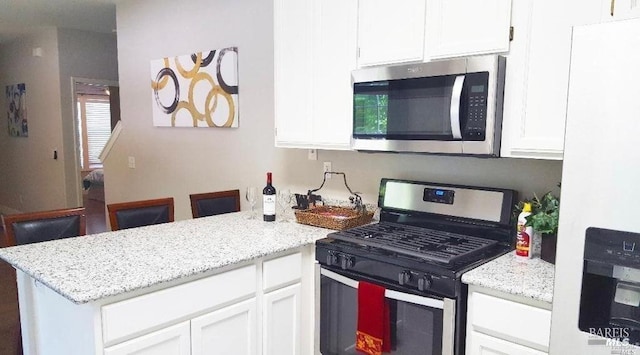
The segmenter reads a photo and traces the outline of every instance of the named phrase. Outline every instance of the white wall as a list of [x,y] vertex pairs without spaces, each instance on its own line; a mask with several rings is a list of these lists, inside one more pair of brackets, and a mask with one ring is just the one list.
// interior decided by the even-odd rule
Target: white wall
[[[561,162],[506,159],[485,159],[399,154],[373,154],[353,152],[319,151],[318,161],[309,161],[305,150],[274,148],[273,77],[273,10],[271,1],[255,0],[236,1],[228,0],[217,1],[195,0],[178,4],[168,0],[121,1],[117,6],[118,47],[121,93],[121,108],[124,131],[105,163],[107,203],[168,196],[176,198],[176,219],[190,218],[188,193],[238,188],[243,189],[249,185],[263,187],[266,171],[273,171],[275,188],[290,187],[296,193],[319,186],[322,179],[322,161],[332,161],[334,171],[345,171],[352,190],[364,192],[365,201],[375,203],[380,177],[394,177],[430,181],[513,188],[527,195],[536,192],[542,193],[554,188],[560,180]],[[239,72],[240,124],[238,129],[156,128],[152,126],[150,75],[149,62],[156,59],[225,47],[231,45],[239,47]],[[320,193],[324,196],[347,199],[348,195],[340,180],[333,180]],[[136,169],[126,168],[129,155],[136,158]]]
[[[62,159],[54,160],[52,151],[57,148],[60,154],[63,146],[62,139],[60,100],[60,82],[58,62],[57,32],[55,28],[47,28],[35,34],[29,35],[0,47],[0,72],[2,76],[0,83],[3,92],[1,109],[3,113],[0,128],[0,205],[2,210],[8,212],[41,210],[65,207],[64,171]],[[5,86],[19,83],[26,83],[26,98],[28,129],[28,138],[9,137],[7,130]],[[32,48],[42,48],[43,52],[42,58],[32,56]]]
[[[26,82],[27,117],[29,132],[29,138],[8,137],[5,115],[0,126],[0,202],[0,212],[9,213],[36,211],[77,206],[81,203],[79,197],[79,175],[76,169],[74,122],[72,106],[71,76],[116,81],[118,77],[117,68],[117,48],[115,35],[64,29],[46,28],[39,32],[24,37],[0,47],[0,87]],[[43,57],[32,57],[32,48],[43,48]],[[6,112],[5,95],[3,94],[1,109]],[[53,149],[58,151],[58,160],[53,159]]]
[[72,94],[72,77],[77,78],[117,82],[118,78],[117,57],[117,43],[115,34],[106,34],[84,31],[65,29],[58,29],[58,36],[60,79],[60,98],[62,114],[63,148],[64,154],[62,158],[64,162],[66,203],[69,207],[81,205],[79,165],[75,125],[74,112],[72,108],[75,100]]

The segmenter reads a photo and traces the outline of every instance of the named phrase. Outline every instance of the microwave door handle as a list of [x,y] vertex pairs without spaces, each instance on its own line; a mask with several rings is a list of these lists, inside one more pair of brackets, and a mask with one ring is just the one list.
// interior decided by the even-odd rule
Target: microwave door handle
[[453,87],[451,96],[450,117],[451,131],[454,139],[462,139],[461,128],[460,107],[462,96],[462,92],[464,85],[465,75],[460,75],[456,77]]

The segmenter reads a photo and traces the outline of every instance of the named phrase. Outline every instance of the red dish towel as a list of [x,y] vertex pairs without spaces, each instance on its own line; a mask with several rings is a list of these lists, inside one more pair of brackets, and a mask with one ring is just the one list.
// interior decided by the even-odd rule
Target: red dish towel
[[369,355],[377,355],[391,351],[391,343],[389,305],[385,298],[385,288],[377,285],[360,281],[358,288],[358,317],[356,337],[356,350]]

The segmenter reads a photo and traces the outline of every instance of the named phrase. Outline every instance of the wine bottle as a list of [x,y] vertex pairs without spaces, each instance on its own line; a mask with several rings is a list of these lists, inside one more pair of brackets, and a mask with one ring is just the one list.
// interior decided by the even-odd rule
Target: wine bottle
[[272,184],[272,173],[268,171],[267,176],[267,183],[263,190],[263,220],[269,222],[275,221],[276,205],[276,190]]

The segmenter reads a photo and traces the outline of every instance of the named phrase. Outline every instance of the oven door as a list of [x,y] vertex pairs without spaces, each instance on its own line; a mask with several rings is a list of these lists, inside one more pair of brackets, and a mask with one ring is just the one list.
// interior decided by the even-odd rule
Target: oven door
[[[391,354],[402,355],[413,355],[417,354],[432,355],[453,355],[455,323],[455,300],[425,297],[393,290],[387,289],[385,296],[389,300],[391,313],[391,327],[392,349]],[[357,317],[357,296],[358,280],[344,276],[335,272],[321,267],[320,272],[320,350],[323,355],[359,354],[355,349]]]

